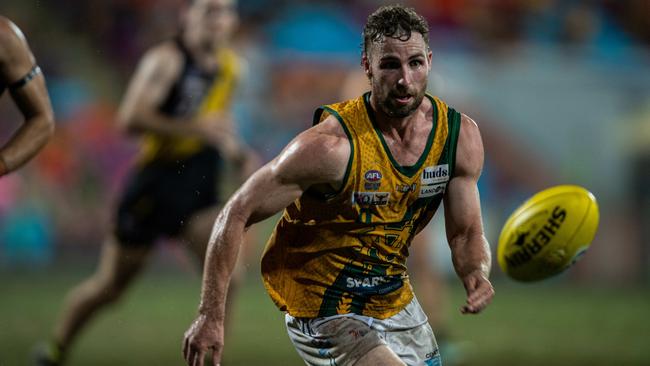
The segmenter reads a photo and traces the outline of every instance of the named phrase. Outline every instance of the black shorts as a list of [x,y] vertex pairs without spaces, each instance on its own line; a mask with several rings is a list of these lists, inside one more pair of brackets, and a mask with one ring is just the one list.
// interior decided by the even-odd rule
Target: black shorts
[[121,245],[152,245],[159,236],[175,237],[179,234],[190,217],[199,210],[218,204],[218,172],[222,162],[216,150],[207,148],[186,159],[175,161],[152,161],[134,171],[128,179],[124,192],[119,202],[115,228],[115,234]]

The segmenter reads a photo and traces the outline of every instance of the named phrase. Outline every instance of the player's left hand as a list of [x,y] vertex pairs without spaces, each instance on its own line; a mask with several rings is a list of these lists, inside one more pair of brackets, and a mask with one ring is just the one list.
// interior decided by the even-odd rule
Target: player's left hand
[[465,276],[463,279],[464,286],[466,290],[467,296],[466,304],[461,307],[460,311],[464,314],[476,314],[480,312],[485,308],[486,308],[493,298],[495,292],[491,283],[485,274],[481,271],[477,270]]

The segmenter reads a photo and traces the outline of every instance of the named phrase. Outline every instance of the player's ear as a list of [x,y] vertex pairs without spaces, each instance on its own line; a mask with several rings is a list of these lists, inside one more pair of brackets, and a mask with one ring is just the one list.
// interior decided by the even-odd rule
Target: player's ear
[[429,71],[431,70],[432,60],[432,51],[429,49],[428,48],[427,54],[427,58]]
[[364,71],[369,80],[371,78],[372,74],[371,68],[370,65],[370,60],[369,60],[367,52],[364,51],[362,54],[361,65],[363,67]]

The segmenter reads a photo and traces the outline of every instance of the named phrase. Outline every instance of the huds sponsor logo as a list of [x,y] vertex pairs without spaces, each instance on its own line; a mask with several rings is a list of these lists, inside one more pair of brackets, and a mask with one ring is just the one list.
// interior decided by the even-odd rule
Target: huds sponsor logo
[[374,206],[383,205],[387,205],[390,197],[390,192],[353,192],[352,200],[353,204],[360,205],[376,205]]
[[514,244],[520,248],[512,254],[506,257],[507,264],[515,268],[528,262],[546,246],[553,238],[561,227],[567,216],[567,210],[557,205],[553,210],[543,226],[533,235],[530,235],[530,231],[519,233]]
[[382,175],[380,171],[376,170],[369,170],[364,174],[364,178],[366,181],[371,183],[378,182],[382,179]]
[[421,181],[423,185],[428,185],[445,182],[449,181],[449,169],[448,164],[444,164],[440,165],[433,166],[425,167],[422,173]]

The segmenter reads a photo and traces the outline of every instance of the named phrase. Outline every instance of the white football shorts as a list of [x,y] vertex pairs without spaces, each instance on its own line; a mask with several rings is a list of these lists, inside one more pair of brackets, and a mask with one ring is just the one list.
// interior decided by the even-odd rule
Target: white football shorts
[[442,366],[441,359],[436,340],[427,318],[415,297],[404,309],[394,316],[383,320],[355,314],[347,314],[316,318],[296,318],[288,314],[285,315],[285,322],[290,339],[307,365],[314,366],[351,366],[376,346],[386,345],[404,362],[410,366]]

